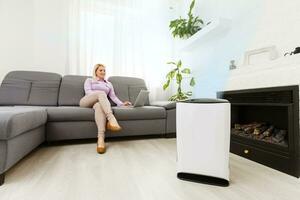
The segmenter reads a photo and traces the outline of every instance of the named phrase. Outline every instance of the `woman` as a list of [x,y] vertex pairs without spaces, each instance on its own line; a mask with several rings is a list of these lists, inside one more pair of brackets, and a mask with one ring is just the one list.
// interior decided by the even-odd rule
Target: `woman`
[[[108,95],[111,100],[119,106],[127,106],[132,104],[128,101],[122,102],[115,94],[114,89],[112,84],[105,79],[106,72],[104,64],[95,64],[93,72],[93,78],[87,78],[84,84],[85,96],[81,99],[79,103],[80,107],[92,107],[95,111],[95,120],[97,125],[98,131],[97,153],[104,154],[106,149],[104,140],[105,138],[105,127],[112,131],[117,131],[122,130],[112,112],[111,105],[107,97]],[[106,120],[108,121],[106,125]]]

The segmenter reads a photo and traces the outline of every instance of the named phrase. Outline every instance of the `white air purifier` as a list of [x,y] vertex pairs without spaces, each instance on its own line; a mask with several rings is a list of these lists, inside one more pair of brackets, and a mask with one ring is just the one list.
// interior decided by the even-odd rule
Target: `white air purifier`
[[177,152],[177,177],[180,179],[222,186],[229,186],[229,159],[230,137],[230,104],[227,100],[217,99],[192,99],[187,101],[176,103],[176,110]]

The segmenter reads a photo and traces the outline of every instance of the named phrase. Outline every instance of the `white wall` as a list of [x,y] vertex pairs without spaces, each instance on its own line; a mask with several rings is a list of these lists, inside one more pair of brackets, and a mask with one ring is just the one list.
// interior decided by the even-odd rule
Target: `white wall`
[[285,1],[281,0],[264,0],[265,2],[263,12],[258,22],[257,30],[253,40],[250,44],[249,49],[257,48],[272,45],[276,45],[278,49],[279,55],[283,56],[284,52],[289,52],[295,49],[296,46],[300,46],[300,15],[299,11],[300,5],[300,0],[289,0]]
[[0,68],[0,77],[1,81],[5,73],[11,70],[18,68],[27,67],[31,67],[33,63],[33,28],[34,11],[33,8],[33,1],[27,0],[1,0],[0,3]]
[[[300,45],[299,37],[300,33],[300,16],[298,10],[300,4],[300,0],[290,0],[286,1],[278,0],[196,0],[196,7],[195,12],[207,21],[220,17],[228,18],[232,20],[232,27],[230,31],[211,41],[207,41],[195,51],[188,53],[177,53],[176,59],[183,59],[185,65],[192,68],[197,79],[197,84],[195,88],[195,97],[204,96],[214,96],[216,90],[221,90],[227,81],[228,73],[228,66],[231,59],[240,59],[246,49],[252,49],[275,44],[278,48],[281,55],[287,51],[291,51],[295,46]],[[0,82],[6,73],[12,70],[35,70],[56,72],[64,75],[67,63],[67,34],[68,28],[67,24],[68,8],[67,4],[69,0],[0,0]],[[182,0],[183,4],[182,9],[182,14],[186,14],[190,1]]]
[[68,29],[68,0],[34,0],[34,9],[35,13],[34,24],[34,29],[33,52],[34,60],[33,65],[37,67],[42,71],[47,71],[56,72],[61,74],[65,73],[67,62],[67,51]]
[[[206,22],[213,21],[219,18],[231,19],[231,25],[229,31],[221,33],[214,38],[209,38],[209,40],[205,41],[196,49],[191,52],[185,52],[179,51],[178,56],[184,61],[185,65],[189,66],[193,69],[193,74],[196,78],[196,84],[193,97],[215,97],[216,91],[221,90],[227,79],[228,75],[228,68],[230,60],[235,59],[239,59],[249,44],[254,34],[256,27],[256,17],[261,13],[262,1],[258,0],[249,1],[247,0],[212,0],[208,1],[200,0],[196,0],[196,7],[194,11],[195,15],[199,15]],[[183,7],[185,13],[190,2],[188,0]]]
[[[195,50],[189,53],[183,52],[178,52],[178,57],[182,59],[187,66],[191,66],[196,77],[197,84],[194,90],[194,97],[215,97],[215,92],[224,89],[229,76],[228,70],[230,59],[240,60],[246,50],[258,48],[271,45],[277,45],[280,55],[287,51],[293,50],[295,46],[300,45],[299,37],[300,33],[300,16],[297,8],[300,8],[300,1],[296,0],[290,0],[286,1],[278,0],[254,0],[250,1],[246,0],[197,0],[195,12],[197,14],[206,21],[212,21],[216,18],[222,17],[232,20],[231,28],[229,32],[220,35],[214,39],[205,42]],[[184,1],[183,13],[186,13],[190,1]]]
[[67,0],[0,0],[0,68],[0,82],[7,72],[14,70],[34,70],[54,72],[64,74],[67,62],[67,19],[68,13]]

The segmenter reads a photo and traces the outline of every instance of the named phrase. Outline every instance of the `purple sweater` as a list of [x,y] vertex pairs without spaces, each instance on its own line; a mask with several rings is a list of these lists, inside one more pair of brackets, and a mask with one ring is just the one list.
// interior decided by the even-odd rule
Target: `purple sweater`
[[113,102],[117,104],[117,106],[122,106],[123,104],[123,103],[115,94],[113,86],[109,81],[105,80],[95,80],[91,78],[87,78],[84,84],[84,86],[85,94],[88,95],[94,92],[100,91],[104,91],[110,98]]

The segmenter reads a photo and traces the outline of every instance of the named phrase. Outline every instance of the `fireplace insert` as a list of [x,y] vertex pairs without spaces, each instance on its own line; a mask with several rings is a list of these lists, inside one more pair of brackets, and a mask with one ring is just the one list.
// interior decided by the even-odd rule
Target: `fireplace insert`
[[284,86],[282,87],[263,88],[229,91],[223,91],[217,93],[218,98],[227,99],[231,104],[231,142],[230,151],[235,154],[239,155],[278,170],[296,177],[300,176],[299,142],[299,86]]

